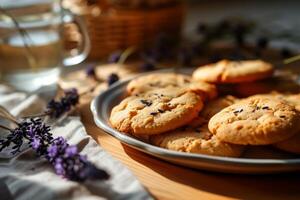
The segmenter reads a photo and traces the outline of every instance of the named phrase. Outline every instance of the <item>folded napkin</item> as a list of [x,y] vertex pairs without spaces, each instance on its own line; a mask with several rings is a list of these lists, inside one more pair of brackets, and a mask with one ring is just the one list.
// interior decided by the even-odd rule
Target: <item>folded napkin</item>
[[[44,200],[53,199],[57,200],[62,199],[70,199],[74,200],[81,199],[95,200],[102,199],[153,199],[128,169],[119,162],[114,159],[104,150],[87,134],[85,129],[78,116],[64,118],[65,119],[57,124],[53,128],[52,132],[55,137],[62,136],[67,139],[69,144],[76,144],[81,153],[88,156],[88,160],[97,166],[107,170],[111,177],[108,181],[88,181],[84,183],[79,183],[63,179],[55,174],[50,164],[44,159],[37,157],[34,152],[25,145],[22,152],[16,155],[11,154],[7,151],[0,152],[0,199],[4,198],[8,200],[9,195],[15,199],[33,199]],[[44,88],[34,94],[27,94],[19,92],[15,92],[10,88],[0,85],[0,104],[9,110],[13,115],[26,115],[42,111],[54,90],[49,90],[49,88]],[[0,138],[5,135],[5,131],[0,130]]]

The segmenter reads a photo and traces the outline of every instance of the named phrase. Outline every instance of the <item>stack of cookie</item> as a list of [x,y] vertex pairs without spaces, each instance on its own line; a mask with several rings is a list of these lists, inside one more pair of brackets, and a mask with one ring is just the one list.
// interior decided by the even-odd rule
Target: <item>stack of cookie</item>
[[[274,70],[271,64],[259,60],[245,61],[232,61],[224,60],[216,63],[200,67],[194,71],[193,76],[173,73],[155,73],[139,77],[133,80],[128,84],[127,89],[129,96],[112,109],[110,120],[112,126],[125,134],[129,134],[158,146],[172,150],[190,153],[197,153],[220,156],[240,157],[244,149],[250,145],[271,145],[289,152],[300,153],[300,102],[300,94],[291,94],[277,93],[259,94],[262,90],[250,90],[252,95],[245,98],[231,96],[236,93],[236,88],[246,87],[245,85],[261,84],[265,80],[274,79]],[[224,86],[232,88],[226,92],[219,90]],[[268,92],[272,91],[269,86]]]

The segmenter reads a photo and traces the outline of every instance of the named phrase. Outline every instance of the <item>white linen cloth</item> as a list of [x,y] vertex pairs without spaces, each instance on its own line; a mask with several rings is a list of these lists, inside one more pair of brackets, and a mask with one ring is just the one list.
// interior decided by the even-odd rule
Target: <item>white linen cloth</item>
[[[102,168],[108,171],[111,177],[108,181],[88,181],[84,183],[79,183],[63,179],[55,174],[51,165],[44,159],[37,157],[34,152],[25,146],[23,151],[19,154],[13,157],[7,150],[0,153],[0,190],[6,185],[13,199],[28,200],[47,200],[53,199],[57,200],[62,199],[82,200],[115,199],[152,199],[152,198],[130,171],[119,162],[114,159],[93,140],[86,132],[84,127],[80,121],[80,117],[74,117],[68,117],[53,127],[52,132],[55,137],[62,136],[67,139],[68,143],[77,145],[82,154],[87,155],[89,160],[97,166]],[[7,87],[0,85],[0,104],[11,111],[15,115],[36,113],[44,109],[46,104],[47,100],[40,97],[50,93],[49,91],[38,94],[28,95],[18,92],[13,92]],[[5,135],[2,129],[0,131],[0,139]],[[1,200],[4,196],[0,197]]]

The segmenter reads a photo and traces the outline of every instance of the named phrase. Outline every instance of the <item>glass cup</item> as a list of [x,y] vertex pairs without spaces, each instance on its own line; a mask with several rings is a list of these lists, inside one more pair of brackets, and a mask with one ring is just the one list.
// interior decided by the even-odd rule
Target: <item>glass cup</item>
[[[79,17],[66,10],[62,9],[60,1],[56,0],[4,0],[0,6],[0,80],[20,90],[29,91],[33,91],[43,86],[52,84],[56,82],[59,76],[62,66],[70,66],[78,64],[85,60],[90,50],[90,42],[84,21]],[[71,56],[64,50],[63,41],[63,25],[66,23],[73,23],[77,25],[83,39],[76,55]]]

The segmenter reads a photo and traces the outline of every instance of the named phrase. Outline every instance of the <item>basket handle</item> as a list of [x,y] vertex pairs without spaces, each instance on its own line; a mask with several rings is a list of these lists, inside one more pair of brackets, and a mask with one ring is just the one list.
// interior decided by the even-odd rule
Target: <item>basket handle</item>
[[81,16],[76,15],[69,11],[64,9],[63,20],[64,23],[72,23],[72,22],[77,25],[78,28],[83,37],[83,39],[82,44],[77,48],[81,50],[80,53],[74,56],[67,57],[63,59],[63,62],[64,66],[72,66],[80,63],[84,61],[87,57],[89,53],[91,48],[91,44],[89,35],[84,20]]

